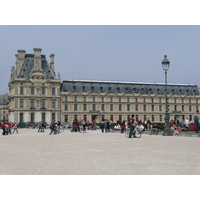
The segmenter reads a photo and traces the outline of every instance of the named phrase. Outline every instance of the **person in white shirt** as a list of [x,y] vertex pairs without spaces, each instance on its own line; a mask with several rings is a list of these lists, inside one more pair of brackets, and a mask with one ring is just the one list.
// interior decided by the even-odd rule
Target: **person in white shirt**
[[185,122],[185,126],[187,129],[189,125],[189,121],[188,118],[186,118]]
[[138,124],[135,128],[134,131],[139,131],[140,133],[144,130],[144,126],[142,124]]

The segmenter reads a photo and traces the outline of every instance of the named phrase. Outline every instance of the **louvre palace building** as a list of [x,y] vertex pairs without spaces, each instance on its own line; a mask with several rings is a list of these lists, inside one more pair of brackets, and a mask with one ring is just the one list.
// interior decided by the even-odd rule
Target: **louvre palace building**
[[[48,62],[46,56],[41,54],[42,49],[38,48],[33,48],[33,54],[26,54],[26,50],[18,50],[18,53],[15,55],[16,59],[15,67],[11,66],[11,71],[10,80],[8,84],[9,88],[9,95],[0,95],[0,120],[7,120],[16,123],[37,123],[43,121],[49,124],[52,120],[61,121],[62,124],[71,123],[74,119],[90,121],[94,120],[98,123],[103,119],[109,119],[114,122],[118,121],[129,120],[132,114],[136,120],[140,120],[145,121],[148,117],[152,123],[164,123],[165,119],[166,98],[165,97],[165,83],[149,83],[129,82],[107,81],[71,80],[61,81],[59,72],[56,75],[54,64],[54,54],[50,54],[50,62]],[[178,84],[168,84],[167,91],[169,106],[170,119],[176,120],[180,120],[188,118],[191,122],[193,119],[193,115],[199,107],[200,96],[198,85]]]

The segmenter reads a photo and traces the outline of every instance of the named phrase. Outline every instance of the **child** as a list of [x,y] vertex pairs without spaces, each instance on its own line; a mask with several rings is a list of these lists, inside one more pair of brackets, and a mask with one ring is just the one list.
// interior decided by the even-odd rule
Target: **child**
[[178,136],[180,132],[181,134],[182,131],[180,126],[176,126],[178,127],[175,127],[174,132],[174,136]]

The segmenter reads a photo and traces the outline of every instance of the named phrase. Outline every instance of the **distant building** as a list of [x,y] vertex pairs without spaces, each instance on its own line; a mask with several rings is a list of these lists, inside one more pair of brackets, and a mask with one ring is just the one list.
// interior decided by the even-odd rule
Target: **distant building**
[[[16,67],[12,67],[9,85],[9,98],[8,102],[9,120],[18,123],[35,123],[39,121],[43,121],[49,123],[53,120],[60,121],[63,123],[70,123],[75,119],[82,119],[90,121],[95,120],[99,122],[103,119],[109,119],[115,122],[119,120],[121,121],[130,119],[131,115],[135,114],[135,119],[145,121],[148,117],[152,123],[164,123],[165,113],[165,85],[161,83],[147,83],[129,82],[107,81],[70,80],[61,82],[60,78],[60,74],[56,75],[54,68],[54,54],[50,54],[50,63],[49,65],[45,55],[41,55],[42,49],[34,48],[34,54],[25,54],[25,50],[18,50],[18,54],[16,54]],[[170,119],[177,119],[188,118],[191,122],[193,114],[199,107],[199,89],[197,85],[179,84],[168,84],[167,90],[169,102]]]
[[6,95],[0,95],[0,123],[4,121],[8,120],[8,94],[4,94]]

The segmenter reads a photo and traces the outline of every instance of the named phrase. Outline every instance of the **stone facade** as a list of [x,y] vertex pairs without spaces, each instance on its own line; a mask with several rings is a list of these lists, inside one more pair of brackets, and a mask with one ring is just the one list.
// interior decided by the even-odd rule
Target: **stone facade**
[[[61,82],[59,72],[57,76],[54,70],[54,54],[50,54],[50,64],[46,61],[46,56],[41,54],[42,49],[34,48],[34,54],[28,54],[23,50],[18,50],[18,54],[16,54],[16,67],[11,67],[11,75],[9,85],[9,95],[8,102],[9,120],[17,123],[21,122],[34,123],[41,121],[49,123],[53,119],[62,123],[70,123],[76,118],[91,121],[94,119],[99,122],[103,119],[109,119],[115,122],[118,120],[128,120],[134,113],[136,120],[145,121],[148,117],[152,122],[159,123],[164,123],[165,113],[165,85],[157,83],[146,83],[128,82],[72,80]],[[199,109],[199,89],[197,85],[179,84],[168,84],[167,91],[169,102],[170,119],[177,119],[187,118],[191,121],[196,110]]]

